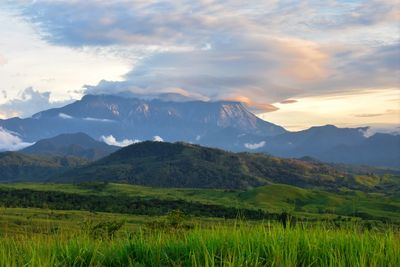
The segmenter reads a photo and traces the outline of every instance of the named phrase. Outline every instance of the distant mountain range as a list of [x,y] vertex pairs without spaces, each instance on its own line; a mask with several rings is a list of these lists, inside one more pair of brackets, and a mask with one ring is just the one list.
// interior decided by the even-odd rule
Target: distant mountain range
[[368,128],[338,128],[332,125],[325,125],[327,126],[315,127],[302,131],[296,132],[289,132],[270,138],[268,144],[255,151],[269,153],[281,157],[298,158],[309,156],[326,162],[354,164],[362,164],[374,166],[400,168],[400,135],[383,134],[379,133],[367,138],[364,133]]
[[[282,127],[262,120],[246,109],[245,105],[238,102],[226,101],[209,102],[188,100],[167,95],[162,99],[152,98],[144,99],[121,96],[101,95],[86,95],[80,100],[63,107],[40,112],[29,118],[13,118],[0,121],[0,127],[20,137],[24,142],[39,142],[34,146],[22,151],[29,154],[80,156],[92,160],[97,159],[115,151],[115,148],[100,147],[97,141],[90,141],[83,137],[74,139],[70,142],[64,140],[40,141],[62,134],[84,133],[97,140],[109,135],[118,140],[151,140],[156,136],[168,142],[183,141],[237,152],[246,151],[265,153],[281,157],[296,158],[308,156],[327,162],[365,164],[376,166],[400,168],[400,137],[387,134],[378,134],[371,137],[365,137],[366,128],[338,128],[332,125],[320,126],[297,132],[289,132]],[[95,147],[85,147],[85,144],[97,142]]]

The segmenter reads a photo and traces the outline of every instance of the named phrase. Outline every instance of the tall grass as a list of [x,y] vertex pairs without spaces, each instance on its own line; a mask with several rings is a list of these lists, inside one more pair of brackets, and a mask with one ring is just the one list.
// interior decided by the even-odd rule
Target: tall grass
[[395,267],[400,266],[400,238],[399,233],[389,229],[383,232],[361,230],[357,227],[338,229],[329,228],[324,226],[304,227],[300,225],[286,229],[274,224],[262,224],[252,225],[240,223],[234,226],[218,225],[208,228],[197,227],[189,230],[160,229],[152,230],[142,228],[134,232],[124,232],[112,239],[94,239],[79,231],[74,232],[62,231],[56,234],[40,235],[16,235],[0,237],[0,266],[145,266],[391,266]]

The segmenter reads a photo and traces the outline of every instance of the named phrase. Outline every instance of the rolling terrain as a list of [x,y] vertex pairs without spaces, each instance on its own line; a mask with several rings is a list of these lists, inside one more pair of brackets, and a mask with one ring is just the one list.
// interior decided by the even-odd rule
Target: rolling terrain
[[290,212],[297,217],[309,220],[328,218],[333,219],[339,216],[367,220],[400,224],[400,192],[395,190],[386,192],[367,192],[345,189],[334,192],[321,189],[301,188],[289,185],[279,184],[273,184],[245,190],[206,189],[170,188],[158,188],[133,185],[104,183],[57,184],[47,183],[13,183],[0,185],[1,205],[5,207],[23,207],[42,208],[47,207],[53,210],[81,210],[101,212],[118,212],[123,214],[144,215],[164,215],[173,209],[179,209],[192,216],[234,218],[241,215],[251,219],[276,219],[278,214],[284,211]]
[[[381,191],[390,189],[399,172],[368,167],[341,165],[330,165],[310,159],[301,160],[280,158],[263,154],[245,153],[237,153],[180,142],[174,143],[148,141],[130,145],[95,161],[90,161],[83,156],[104,153],[109,153],[117,148],[95,141],[82,133],[75,135],[64,135],[48,140],[41,141],[21,152],[6,152],[0,153],[0,181],[41,181],[71,183],[92,182],[111,182],[160,187],[209,188],[232,189],[244,189],[271,184],[286,184],[304,188],[323,188],[329,190],[337,190],[343,187],[351,189]],[[54,142],[58,139],[84,137],[78,140],[88,141],[86,147],[90,146],[91,141],[95,147],[100,145],[100,149],[96,148],[87,148],[66,142]],[[74,155],[81,155],[80,159]]]
[[160,187],[212,188],[236,189],[261,186],[272,183],[281,183],[304,187],[319,186],[327,188],[337,188],[341,186],[354,187],[363,186],[354,180],[354,176],[339,172],[328,165],[316,162],[307,162],[299,160],[283,159],[261,154],[241,153],[234,153],[212,148],[202,147],[198,145],[183,143],[152,142],[148,141],[128,146],[104,158],[85,166],[71,170],[60,175],[57,181],[71,182],[106,181]]

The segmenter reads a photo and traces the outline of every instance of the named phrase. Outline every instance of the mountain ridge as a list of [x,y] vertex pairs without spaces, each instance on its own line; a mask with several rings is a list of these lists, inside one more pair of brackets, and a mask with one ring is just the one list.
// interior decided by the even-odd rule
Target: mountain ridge
[[25,148],[19,151],[20,152],[25,154],[36,155],[63,156],[73,156],[87,159],[88,160],[97,160],[118,150],[118,147],[107,145],[106,143],[95,140],[86,134],[84,133],[74,133],[72,134],[62,134],[51,138],[45,139],[40,140],[31,146]]
[[[279,126],[260,119],[246,108],[243,103],[232,101],[221,101],[211,102],[196,100],[180,101],[173,101],[176,97],[155,98],[147,99],[108,95],[85,95],[82,99],[60,108],[51,109],[37,113],[30,118],[13,118],[5,120],[0,120],[0,126],[10,132],[14,133],[25,142],[36,142],[42,139],[51,138],[59,134],[81,132],[85,133],[98,140],[105,136],[111,136],[117,140],[139,141],[152,140],[157,136],[166,141],[170,142],[183,141],[238,152],[246,151],[264,153],[287,158],[298,158],[309,156],[328,162],[340,163],[367,164],[372,166],[400,168],[400,146],[396,138],[388,134],[383,134],[379,140],[381,146],[369,141],[375,138],[365,136],[366,127],[350,128],[339,128],[333,125],[317,126],[299,132],[290,132]],[[367,153],[369,157],[358,157],[362,153]],[[377,155],[391,155],[383,157]]]
[[108,156],[90,164],[62,174],[58,181],[75,183],[84,182],[103,181],[161,187],[212,188],[242,188],[255,187],[272,183],[282,183],[305,187],[316,186],[337,187],[341,185],[351,184],[351,177],[346,174],[339,172],[327,165],[320,163],[308,163],[303,161],[291,159],[283,159],[260,154],[228,152],[220,149],[210,148],[182,142],[171,143],[146,141],[128,146]]
[[[169,141],[194,141],[208,135],[217,135],[218,131],[230,128],[235,130],[240,134],[245,133],[254,135],[269,136],[287,132],[284,128],[262,120],[247,110],[240,102],[226,101],[207,102],[203,101],[176,102],[170,101],[162,101],[157,99],[147,100],[108,95],[86,95],[80,100],[60,108],[51,109],[34,114],[31,118],[22,119],[14,118],[7,120],[0,120],[0,126],[11,131],[19,133],[25,140],[34,141],[64,133],[83,132],[97,138],[104,135],[112,134],[115,138],[132,138],[142,140],[151,140],[153,136],[158,135]],[[51,129],[45,125],[52,125]]]

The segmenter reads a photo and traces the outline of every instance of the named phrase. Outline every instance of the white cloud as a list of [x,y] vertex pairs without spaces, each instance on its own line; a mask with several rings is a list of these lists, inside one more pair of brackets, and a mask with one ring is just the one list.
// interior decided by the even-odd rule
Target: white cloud
[[15,135],[11,132],[1,127],[0,128],[0,151],[14,151],[22,149],[33,144],[34,143],[30,143],[24,142],[16,135]]
[[67,114],[63,113],[59,113],[59,115],[58,116],[63,119],[72,119],[73,117]]
[[84,120],[89,121],[104,122],[115,122],[114,120],[106,119],[102,119],[89,117],[85,117],[87,118],[84,118]]
[[378,125],[371,127],[367,127],[359,129],[359,130],[364,136],[364,137],[368,138],[376,134],[377,133],[383,133],[395,135],[400,135],[400,126],[396,125],[379,125],[378,123]]
[[[3,104],[0,104],[0,116],[6,118],[16,116],[28,117],[39,111],[42,111],[47,109],[59,107],[72,102],[72,100],[64,101],[59,102],[50,100],[51,92],[40,92],[36,90],[31,87],[29,87],[18,93],[17,97],[14,98]],[[2,94],[7,96],[7,91],[3,91]]]
[[163,138],[157,135],[153,137],[153,141],[158,142],[162,142],[165,140]]
[[262,142],[252,144],[250,143],[245,143],[244,146],[248,149],[254,150],[257,149],[264,147],[266,143],[265,141],[260,141]]
[[[6,90],[10,99],[18,98],[18,92],[29,86],[38,89],[42,92],[51,92],[51,101],[63,101],[72,97],[76,99],[81,97],[82,92],[79,92],[82,86],[89,83],[94,84],[103,79],[116,80],[121,80],[123,74],[130,70],[136,53],[132,52],[129,56],[116,55],[114,48],[100,47],[88,47],[76,49],[49,44],[39,36],[36,27],[27,21],[25,17],[16,14],[15,8],[9,8],[3,3],[12,1],[0,1],[0,36],[8,36],[0,41],[0,70],[1,90]],[[41,110],[36,105],[31,113],[21,115],[30,115]],[[29,108],[30,103],[25,103],[25,109]],[[0,98],[0,103],[6,102]]]
[[112,135],[108,135],[110,136],[101,136],[101,140],[107,144],[110,145],[116,146],[123,147],[136,143],[140,142],[140,140],[134,139],[135,140],[129,139],[124,139],[120,141],[117,141],[115,137]]

